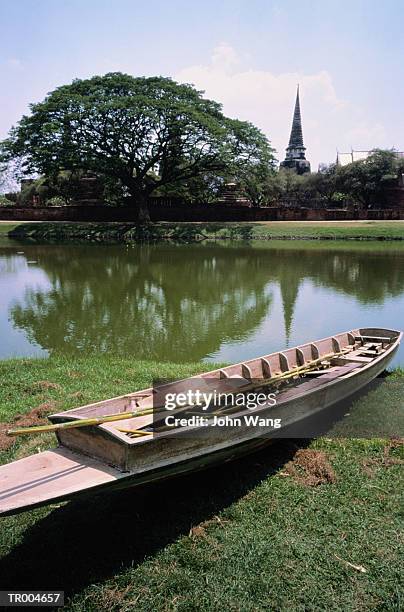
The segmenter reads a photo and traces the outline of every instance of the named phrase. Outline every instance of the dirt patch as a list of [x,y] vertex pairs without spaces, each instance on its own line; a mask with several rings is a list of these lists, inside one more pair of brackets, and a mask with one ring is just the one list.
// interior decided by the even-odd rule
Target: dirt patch
[[296,482],[305,486],[312,487],[329,483],[335,483],[337,479],[334,471],[329,461],[325,452],[311,449],[301,449],[296,452],[293,460],[287,463],[282,473],[283,476],[291,476]]
[[69,398],[76,399],[82,399],[86,396],[85,395],[83,392],[79,391],[75,392],[74,392],[68,395]]
[[209,527],[213,525],[218,526],[224,527],[229,521],[225,519],[221,519],[218,515],[213,517],[214,518],[204,521],[198,525],[191,528],[189,534],[190,537],[196,537],[194,538],[202,537],[207,538],[207,531]]
[[377,468],[388,468],[396,465],[400,465],[404,464],[404,460],[400,458],[391,455],[391,452],[403,446],[404,444],[404,438],[392,438],[383,449],[382,455],[378,457],[366,459],[362,461],[363,470],[368,476],[373,477]]
[[72,370],[68,372],[68,376],[71,378],[80,378],[84,377],[84,374],[81,372],[76,370]]
[[393,449],[399,448],[403,446],[404,446],[404,438],[400,437],[395,437],[390,439],[388,443],[384,448],[384,453],[389,452]]
[[[125,602],[132,585],[129,585],[125,588],[121,589],[117,587],[115,588],[104,588],[99,595],[96,600],[98,609],[110,610],[115,609],[126,610],[130,610],[130,607],[126,607]],[[135,599],[136,602],[140,596],[139,594]]]
[[6,435],[6,431],[11,428],[20,427],[29,427],[46,423],[46,416],[55,410],[56,406],[56,402],[50,401],[39,405],[26,414],[18,416],[11,422],[5,423],[0,423],[0,452],[7,450],[14,444],[15,438]]
[[201,525],[200,525],[193,527],[190,529],[189,536],[192,537],[204,537],[206,536],[206,532],[205,528]]
[[28,393],[32,394],[39,393],[43,391],[54,390],[60,390],[61,386],[57,383],[45,380],[43,381],[38,381],[34,383],[25,389],[25,392]]
[[404,444],[404,438],[394,438],[388,441],[390,442],[385,446],[383,450],[382,465],[385,467],[389,467],[395,465],[403,464],[404,462],[403,460],[397,457],[391,456],[391,451],[401,448]]

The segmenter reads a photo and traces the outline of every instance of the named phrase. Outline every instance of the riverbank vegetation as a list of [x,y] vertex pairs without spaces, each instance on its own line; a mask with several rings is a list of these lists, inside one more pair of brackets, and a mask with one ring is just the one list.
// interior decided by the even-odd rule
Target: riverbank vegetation
[[[399,610],[402,602],[400,552],[400,491],[402,487],[403,447],[399,439],[371,439],[323,438],[313,442],[299,440],[279,442],[247,458],[201,473],[160,484],[65,504],[60,504],[0,520],[0,575],[6,588],[65,589],[68,610],[171,610],[258,609]],[[155,376],[183,377],[213,367],[209,365],[136,362],[131,358],[104,356],[12,360],[0,362],[0,417],[4,434],[5,422],[40,423],[48,413],[147,386]],[[0,458],[2,463],[53,446],[54,438],[48,434],[3,447]],[[386,397],[384,384],[372,392],[371,406],[399,407],[400,396]],[[404,382],[404,373],[397,370],[392,379]],[[368,410],[369,396],[361,404]]]
[[98,243],[134,243],[167,241],[172,242],[187,243],[220,240],[250,241],[259,240],[404,240],[404,221],[379,222],[375,221],[340,222],[305,222],[231,222],[177,223],[163,222],[144,225],[129,223],[76,223],[60,222],[28,223],[0,225],[0,232],[8,231],[9,237],[17,240],[33,242],[66,243],[72,242],[79,243],[93,242]]

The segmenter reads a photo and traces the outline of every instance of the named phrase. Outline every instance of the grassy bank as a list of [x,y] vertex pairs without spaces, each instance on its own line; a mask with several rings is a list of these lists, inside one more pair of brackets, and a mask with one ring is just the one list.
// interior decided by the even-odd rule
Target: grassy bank
[[130,223],[51,223],[19,224],[9,234],[12,238],[37,242],[83,242],[116,243],[172,241],[173,242],[192,242],[229,239],[234,240],[309,239],[334,240],[348,239],[353,240],[404,240],[404,221],[379,222],[375,221],[359,221],[357,222],[302,222],[210,223],[156,223],[145,226],[136,226]]
[[[1,588],[65,589],[68,599],[67,610],[262,610],[400,610],[403,594],[400,590],[400,492],[403,483],[399,441],[376,440],[322,439],[314,442],[279,442],[252,456],[194,476],[144,488],[38,510],[15,517],[0,519],[0,566]],[[52,358],[45,360],[15,360],[0,362],[0,418],[3,423],[25,413],[19,422],[35,422],[47,413],[147,386],[154,376],[184,376],[202,370],[201,364],[183,365],[137,362],[130,358],[102,356],[85,358]],[[0,456],[2,462],[51,446],[53,438],[47,435],[4,449]],[[383,412],[393,403],[395,413],[403,395],[387,395],[384,384],[362,400],[362,410],[383,405]],[[403,383],[404,373],[398,370],[391,379]]]
[[3,239],[8,237],[8,233],[13,230],[19,225],[18,223],[4,222],[0,222],[0,241]]

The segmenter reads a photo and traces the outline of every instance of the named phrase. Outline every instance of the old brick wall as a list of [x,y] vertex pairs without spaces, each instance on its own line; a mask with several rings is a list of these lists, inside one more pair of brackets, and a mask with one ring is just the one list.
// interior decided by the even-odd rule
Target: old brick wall
[[[303,221],[346,220],[383,220],[404,219],[404,202],[402,207],[396,208],[349,211],[349,210],[270,207],[255,208],[251,207],[237,207],[218,205],[174,205],[169,206],[154,204],[150,207],[151,220],[156,221],[171,221],[175,222],[184,221],[194,222],[203,221],[251,221]],[[67,221],[71,222],[136,221],[137,213],[135,207],[115,207],[98,205],[95,206],[37,207],[24,208],[14,207],[0,207],[0,220],[17,221]]]

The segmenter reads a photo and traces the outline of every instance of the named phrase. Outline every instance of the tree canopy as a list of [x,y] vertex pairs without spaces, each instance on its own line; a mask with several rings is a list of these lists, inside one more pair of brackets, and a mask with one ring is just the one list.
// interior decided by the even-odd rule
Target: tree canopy
[[139,218],[143,220],[148,218],[147,197],[157,188],[202,176],[216,175],[220,173],[237,174],[248,168],[258,168],[273,162],[273,152],[265,135],[250,123],[227,118],[222,113],[221,105],[205,98],[192,86],[161,77],[137,78],[121,73],[111,73],[84,80],[76,80],[49,93],[43,102],[31,105],[31,115],[24,116],[1,145],[2,162],[18,161],[25,174],[37,173],[49,176],[65,171],[85,170],[97,173],[122,185],[139,209]]
[[398,157],[396,151],[375,149],[366,159],[359,160],[337,169],[337,184],[340,191],[348,195],[361,204],[368,207],[375,204],[383,204],[385,189],[388,184],[396,179],[398,174],[404,171],[404,163],[403,159]]

